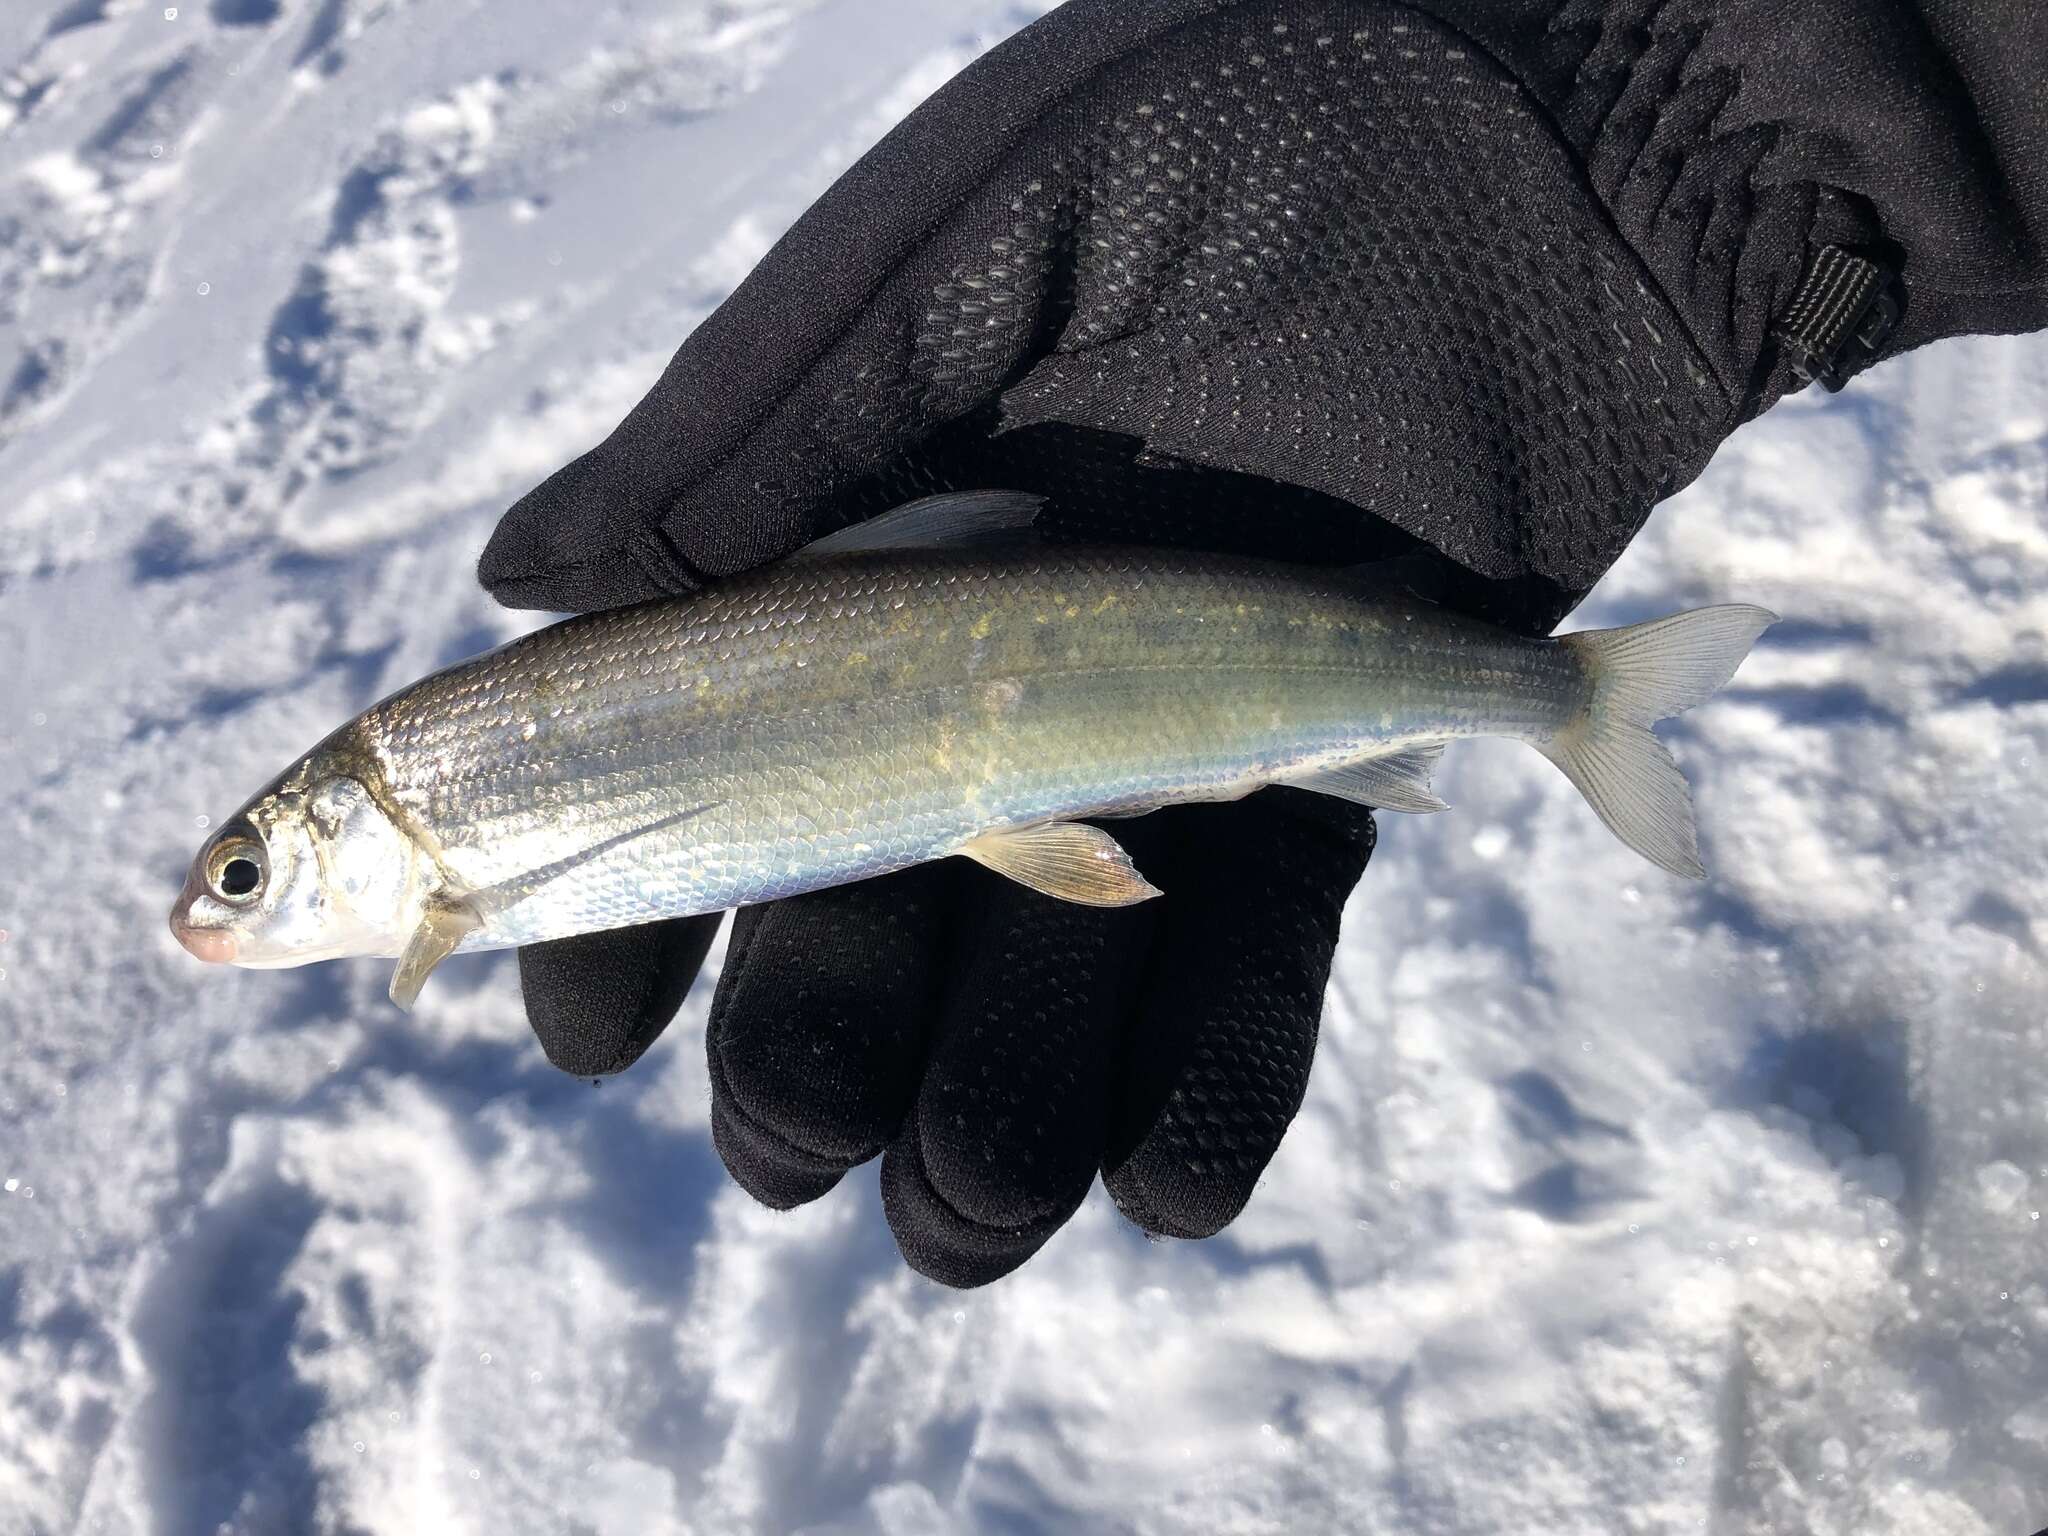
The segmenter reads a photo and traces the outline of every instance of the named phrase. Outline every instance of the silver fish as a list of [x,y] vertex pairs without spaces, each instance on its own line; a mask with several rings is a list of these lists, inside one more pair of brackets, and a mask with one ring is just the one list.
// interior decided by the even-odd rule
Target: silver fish
[[1076,820],[1241,796],[1280,783],[1402,812],[1442,810],[1429,774],[1449,739],[1493,735],[1529,742],[1562,769],[1621,840],[1672,873],[1701,875],[1687,783],[1648,726],[1702,701],[1726,682],[1774,615],[1751,605],[1704,608],[1625,628],[1531,640],[1440,609],[1369,575],[1165,549],[1043,545],[1030,536],[1037,499],[1006,492],[937,497],[859,525],[703,594],[570,619],[432,675],[373,706],[302,757],[224,824],[199,853],[170,917],[175,936],[199,959],[270,968],[357,954],[397,957],[390,995],[404,1007],[449,953],[523,944],[784,897],[962,854],[1048,895],[1113,906],[1158,896],[1111,834]]

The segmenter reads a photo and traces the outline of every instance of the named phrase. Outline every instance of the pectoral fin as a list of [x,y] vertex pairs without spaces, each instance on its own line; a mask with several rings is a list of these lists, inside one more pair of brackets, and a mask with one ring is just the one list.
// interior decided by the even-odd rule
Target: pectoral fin
[[685,823],[721,806],[725,802],[711,802],[655,818],[546,864],[510,877],[493,886],[466,893],[463,903],[480,913],[495,914],[532,894],[542,886],[597,860],[630,841]]
[[990,832],[971,840],[958,852],[1040,893],[1081,904],[1105,908],[1131,905],[1162,894],[1140,874],[1121,845],[1105,831],[1084,824],[1067,822]]
[[1422,813],[1442,811],[1449,807],[1430,789],[1430,778],[1447,743],[1439,741],[1415,746],[1399,752],[1325,770],[1286,781],[1294,786],[1386,810]]
[[465,937],[480,925],[481,920],[472,908],[464,904],[441,902],[429,906],[401,954],[389,986],[389,997],[401,1010],[410,1011],[425,981],[437,965],[455,951]]

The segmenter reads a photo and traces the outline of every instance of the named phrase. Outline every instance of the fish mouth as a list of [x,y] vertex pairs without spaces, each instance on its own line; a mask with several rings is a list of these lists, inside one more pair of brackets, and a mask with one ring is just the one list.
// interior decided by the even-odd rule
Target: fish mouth
[[237,945],[233,934],[225,930],[191,925],[181,910],[173,912],[170,921],[171,931],[181,945],[198,960],[212,964],[230,964],[235,960]]

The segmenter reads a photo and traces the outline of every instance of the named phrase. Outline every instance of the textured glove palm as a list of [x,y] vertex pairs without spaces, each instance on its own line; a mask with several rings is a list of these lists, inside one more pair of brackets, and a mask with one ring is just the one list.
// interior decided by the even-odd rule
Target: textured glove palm
[[[1547,630],[1622,550],[1655,501],[1695,475],[1726,432],[1788,387],[1767,335],[1819,240],[1883,243],[1899,219],[1884,188],[1823,185],[1797,125],[1757,118],[1780,103],[1767,71],[1737,104],[1730,49],[1772,41],[1715,24],[1708,7],[1390,5],[1343,0],[1074,0],[961,75],[841,180],[695,333],[617,432],[511,509],[482,561],[483,580],[507,602],[584,610],[683,590],[792,550],[820,531],[930,491],[995,485],[1040,491],[1068,531],[1333,559],[1440,551],[1446,599],[1533,630]],[[714,1138],[736,1180],[777,1207],[813,1199],[878,1152],[889,1224],[912,1265],[954,1285],[987,1282],[1024,1260],[1077,1208],[1097,1171],[1127,1216],[1157,1234],[1212,1234],[1239,1212],[1303,1098],[1340,910],[1374,846],[1369,815],[1318,797],[1274,790],[1238,804],[1163,812],[1118,828],[1165,900],[1110,914],[1053,903],[959,861],[740,912],[708,1027]],[[716,920],[694,919],[532,948],[520,956],[528,1013],[554,1061],[579,1074],[624,1069],[665,1025],[702,960]],[[1897,345],[1997,319],[1939,299],[1911,312]],[[1947,99],[1922,90],[1899,118],[1939,142]]]

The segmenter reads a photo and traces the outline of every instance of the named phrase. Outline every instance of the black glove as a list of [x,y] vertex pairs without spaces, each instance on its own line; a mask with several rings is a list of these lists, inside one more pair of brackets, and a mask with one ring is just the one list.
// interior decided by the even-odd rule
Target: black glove
[[[1529,631],[1546,631],[1607,568],[1657,501],[1694,477],[1726,433],[1810,374],[1830,380],[1933,336],[2043,323],[2042,21],[2024,3],[1807,5],[1331,0],[1074,0],[968,69],[831,188],[689,341],[617,432],[511,509],[482,559],[483,582],[506,603],[581,610],[696,589],[850,520],[935,490],[1004,486],[1041,492],[1066,532],[1345,560],[1406,552],[1437,560],[1444,599]],[[1117,828],[1165,900],[1110,914],[1049,901],[959,861],[740,912],[708,1028],[715,1142],[737,1181],[773,1206],[804,1202],[880,1151],[887,1217],[909,1262],[949,1284],[984,1283],[1026,1259],[1077,1207],[1097,1170],[1125,1214],[1152,1233],[1209,1235],[1239,1211],[1302,1099],[1341,906],[1374,846],[1370,816],[1331,800],[1277,789],[1235,805],[1166,811]],[[716,921],[707,917],[528,948],[520,958],[528,1014],[554,1062],[578,1074],[622,1070],[662,1030],[700,963]]]

